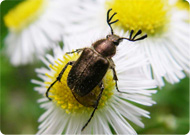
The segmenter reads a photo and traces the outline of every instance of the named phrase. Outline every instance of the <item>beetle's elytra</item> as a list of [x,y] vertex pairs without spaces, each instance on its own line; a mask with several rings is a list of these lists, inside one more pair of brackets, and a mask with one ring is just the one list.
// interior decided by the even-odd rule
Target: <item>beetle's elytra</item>
[[[93,107],[94,109],[89,119],[86,123],[81,130],[83,130],[88,124],[92,118],[97,108],[102,95],[102,93],[104,89],[104,85],[102,81],[102,80],[106,73],[108,69],[112,69],[113,71],[113,78],[115,81],[115,85],[118,92],[120,92],[117,85],[117,79],[118,81],[117,75],[115,69],[115,65],[112,59],[116,52],[116,48],[123,39],[126,39],[130,41],[134,41],[141,40],[147,37],[147,35],[145,35],[139,38],[135,39],[136,37],[142,33],[140,29],[133,37],[133,29],[130,33],[130,34],[129,38],[120,37],[114,34],[111,24],[115,23],[119,20],[111,21],[112,19],[116,14],[115,12],[111,17],[109,16],[110,12],[113,9],[109,9],[107,13],[107,23],[111,30],[111,34],[109,35],[104,39],[99,40],[92,44],[92,46],[81,49],[77,49],[77,50],[72,52],[68,52],[68,54],[76,52],[80,53],[81,52],[80,56],[76,61],[72,61],[68,62],[59,74],[57,78],[49,87],[46,92],[46,95],[49,100],[51,100],[51,98],[49,98],[48,93],[52,86],[58,81],[60,82],[63,74],[69,64],[73,66],[69,72],[67,79],[67,83],[75,98],[79,103],[85,106],[89,107]],[[98,86],[100,87],[100,91],[98,96],[91,94],[92,90],[97,86]]]

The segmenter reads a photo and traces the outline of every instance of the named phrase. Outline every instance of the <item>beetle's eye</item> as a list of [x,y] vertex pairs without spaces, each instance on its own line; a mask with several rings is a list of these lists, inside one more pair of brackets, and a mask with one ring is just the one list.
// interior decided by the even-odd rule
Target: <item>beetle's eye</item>
[[118,41],[114,42],[113,42],[116,46],[120,44],[119,43]]

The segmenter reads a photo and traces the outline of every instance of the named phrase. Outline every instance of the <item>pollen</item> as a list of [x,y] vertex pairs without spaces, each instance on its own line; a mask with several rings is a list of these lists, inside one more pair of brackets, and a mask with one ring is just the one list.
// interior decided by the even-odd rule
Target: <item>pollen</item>
[[[69,65],[65,71],[62,77],[60,83],[58,80],[51,88],[49,92],[49,96],[52,100],[54,102],[67,113],[69,114],[72,113],[76,113],[87,112],[87,113],[91,112],[92,109],[93,111],[93,107],[87,107],[78,102],[75,98],[70,88],[68,87],[67,83],[67,79],[70,69],[71,71],[72,66]],[[104,90],[102,94],[102,96],[99,102],[98,109],[101,108],[103,108],[109,101],[114,93],[115,87],[115,82],[113,79],[113,74],[112,70],[108,70],[104,78],[103,77]],[[57,64],[53,65],[50,65],[50,67],[54,73],[54,75],[51,75],[47,74],[45,75],[53,81],[50,82],[46,82],[44,83],[48,86],[45,88],[47,88],[55,81],[59,74],[65,66],[69,61],[75,61],[79,58],[80,54],[76,53],[72,53],[74,54],[66,54],[63,56],[63,60],[61,60],[59,59],[54,62]],[[93,91],[95,95],[99,95],[100,91],[100,89],[98,85],[97,87],[95,87]]]
[[11,31],[18,32],[29,25],[31,23],[35,21],[40,15],[44,10],[45,5],[47,4],[45,0],[27,0],[22,2],[12,9],[5,15],[4,20],[5,24]]
[[168,12],[170,9],[170,7],[166,0],[161,0],[107,0],[105,4],[108,9],[112,8],[114,12],[117,12],[117,19],[119,19],[119,21],[114,25],[118,25],[118,26],[126,31],[131,30],[137,31],[141,29],[144,33],[148,33],[147,34],[152,36],[156,34],[160,33],[166,30],[167,29],[167,25],[170,19],[169,18]]
[[184,0],[178,0],[175,5],[177,6],[175,7],[179,7],[177,8],[184,10],[188,10],[189,12],[189,5],[188,1]]

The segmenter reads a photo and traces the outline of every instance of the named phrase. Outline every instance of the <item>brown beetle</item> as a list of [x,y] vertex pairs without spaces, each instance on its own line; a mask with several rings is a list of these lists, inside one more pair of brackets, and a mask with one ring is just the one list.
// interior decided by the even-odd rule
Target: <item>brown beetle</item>
[[[130,41],[134,41],[141,40],[147,37],[147,35],[145,35],[139,38],[135,39],[135,37],[142,33],[140,29],[132,38],[133,33],[133,29],[130,33],[130,34],[129,38],[120,37],[114,34],[112,29],[111,24],[115,23],[119,20],[118,19],[114,21],[111,22],[112,18],[117,14],[115,13],[110,17],[109,18],[110,11],[113,9],[109,9],[107,13],[107,23],[111,30],[111,35],[106,35],[108,36],[104,39],[99,40],[92,44],[92,46],[81,49],[77,49],[77,50],[72,52],[68,52],[68,54],[76,52],[82,52],[80,56],[77,60],[78,61],[72,61],[68,62],[59,74],[57,78],[49,87],[46,92],[46,95],[49,100],[51,100],[51,98],[49,98],[48,93],[52,86],[58,81],[60,82],[63,74],[69,64],[73,66],[69,72],[67,79],[67,83],[73,94],[76,100],[81,104],[88,107],[93,107],[94,109],[89,119],[86,123],[81,130],[83,130],[88,124],[92,118],[97,108],[102,95],[103,89],[104,91],[104,86],[102,80],[106,73],[109,68],[113,70],[113,78],[115,81],[115,85],[118,92],[120,92],[117,85],[118,78],[117,77],[115,69],[115,65],[112,59],[116,52],[116,48],[123,39],[126,39]],[[95,96],[92,92],[92,91],[96,86],[100,86],[100,91],[98,96]]]

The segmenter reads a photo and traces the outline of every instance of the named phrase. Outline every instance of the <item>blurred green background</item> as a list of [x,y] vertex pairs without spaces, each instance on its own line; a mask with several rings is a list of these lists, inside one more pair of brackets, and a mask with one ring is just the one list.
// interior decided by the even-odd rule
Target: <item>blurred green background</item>
[[[3,16],[13,7],[21,1],[6,0],[2,3],[0,7],[1,19],[1,44],[0,57],[1,55],[0,64],[0,96],[1,94],[0,101],[1,110],[0,117],[0,129],[3,134],[35,134],[38,129],[38,123],[37,121],[39,117],[45,110],[40,109],[39,105],[36,100],[42,96],[33,90],[34,85],[29,81],[32,79],[37,79],[35,71],[34,73],[35,68],[43,66],[43,64],[39,62],[30,65],[17,67],[13,67],[10,63],[4,52],[4,46],[3,41],[6,36],[8,31],[3,22]],[[132,125],[139,134],[187,134],[189,131],[189,78],[185,78],[179,83],[174,85],[168,84],[161,90],[156,94],[152,98],[158,103],[151,107],[142,107],[150,112],[151,119],[147,119],[143,118],[142,120],[145,124],[145,128],[140,128],[131,123]]]

